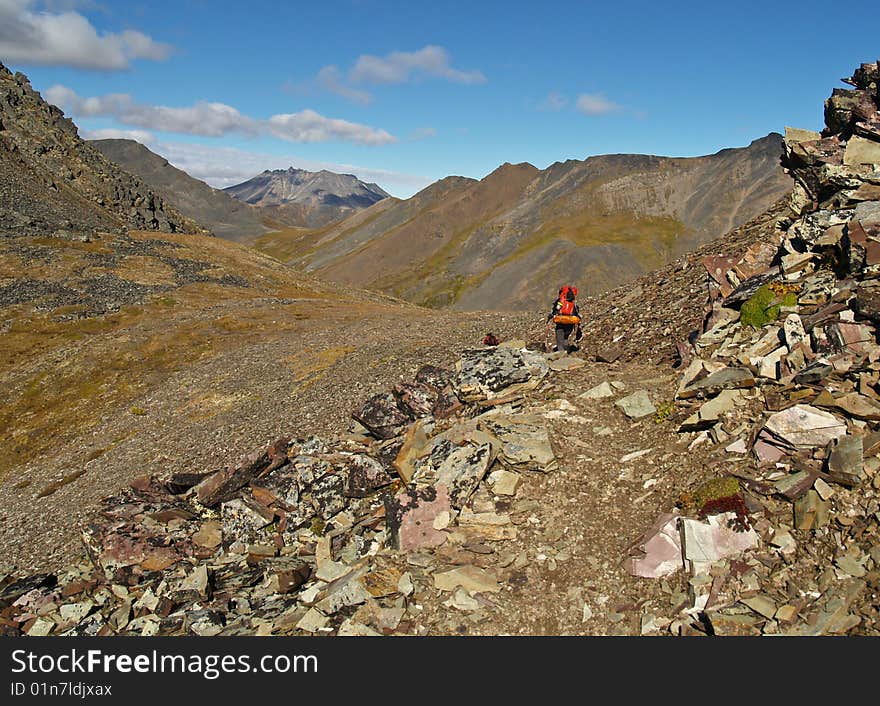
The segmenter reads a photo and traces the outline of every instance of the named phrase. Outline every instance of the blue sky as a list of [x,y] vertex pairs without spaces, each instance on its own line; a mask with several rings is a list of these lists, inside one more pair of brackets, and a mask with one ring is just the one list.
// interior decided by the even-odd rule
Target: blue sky
[[875,2],[851,1],[836,11],[826,2],[740,2],[723,8],[702,2],[382,2],[378,0],[327,0],[304,2],[226,1],[0,0],[0,62],[28,74],[34,87],[72,116],[85,136],[135,136],[175,164],[218,187],[237,183],[267,168],[294,166],[352,172],[403,197],[450,173],[481,178],[504,162],[529,162],[543,168],[556,161],[619,152],[693,156],[742,145],[787,125],[820,129],[823,101],[859,63],[880,59],[880,17]]

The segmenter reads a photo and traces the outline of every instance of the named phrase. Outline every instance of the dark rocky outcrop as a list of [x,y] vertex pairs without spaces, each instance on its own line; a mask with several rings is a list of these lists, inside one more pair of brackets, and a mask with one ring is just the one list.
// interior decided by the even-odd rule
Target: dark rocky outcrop
[[127,139],[103,139],[88,141],[109,159],[140,179],[164,199],[173,203],[184,215],[211,230],[216,236],[242,242],[272,229],[264,223],[266,215],[262,210],[241,202],[176,168],[164,158],[136,141]]
[[0,63],[0,231],[23,234],[30,233],[51,234],[56,231],[89,232],[97,230],[117,231],[124,228],[170,232],[204,232],[199,225],[184,216],[139,179],[124,171],[79,137],[76,126],[56,107],[45,102],[22,73],[13,74]]

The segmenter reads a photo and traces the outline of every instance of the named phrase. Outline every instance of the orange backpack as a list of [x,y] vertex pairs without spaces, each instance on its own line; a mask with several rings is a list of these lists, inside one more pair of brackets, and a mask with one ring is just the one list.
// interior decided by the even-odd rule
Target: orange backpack
[[575,299],[577,295],[577,288],[569,285],[565,285],[559,289],[558,313],[554,317],[554,323],[566,325],[575,325],[580,323],[580,317],[575,314]]

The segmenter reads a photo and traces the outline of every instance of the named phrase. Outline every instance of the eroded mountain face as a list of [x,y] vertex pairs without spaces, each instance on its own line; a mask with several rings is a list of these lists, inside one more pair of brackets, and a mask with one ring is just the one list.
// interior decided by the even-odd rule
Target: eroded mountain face
[[469,310],[531,309],[547,297],[547,282],[578,281],[586,294],[597,294],[655,268],[757,216],[792,188],[780,165],[782,137],[772,133],[745,148],[724,150],[714,155],[696,158],[670,158],[640,155],[609,155],[555,164],[543,171],[528,164],[504,165],[480,181],[454,177],[446,178],[406,201],[376,205],[356,217],[306,238],[298,232],[285,244],[274,238],[265,241],[277,254],[328,279],[377,289],[423,305]]
[[312,172],[291,167],[285,170],[268,170],[243,183],[224,189],[225,193],[248,204],[259,207],[280,220],[291,225],[318,228],[334,223],[389,197],[387,193],[376,184],[363,182],[353,175],[336,173],[325,170]]
[[201,227],[159,196],[142,181],[124,171],[79,137],[76,126],[56,107],[45,102],[22,73],[13,74],[0,63],[0,230],[21,234],[25,232],[47,235],[57,230],[80,231],[135,229],[171,232],[201,232]]

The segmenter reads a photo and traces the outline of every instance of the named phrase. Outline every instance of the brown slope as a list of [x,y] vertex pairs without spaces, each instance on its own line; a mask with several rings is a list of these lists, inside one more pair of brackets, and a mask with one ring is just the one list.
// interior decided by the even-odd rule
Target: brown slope
[[118,229],[124,227],[171,232],[202,232],[201,227],[159,196],[142,181],[123,170],[90,145],[79,138],[76,126],[57,108],[45,102],[22,73],[13,74],[0,63],[0,209],[0,229],[19,234],[23,232],[51,233],[57,230],[91,231],[97,229]]
[[[529,164],[510,165],[506,164],[476,184],[463,183],[464,188],[452,191],[442,201],[420,213],[418,217],[370,242],[370,246],[319,270],[326,279],[352,284],[356,282],[400,296],[409,294],[408,283],[413,277],[430,278],[444,271],[445,265],[454,255],[461,241],[469,236],[476,224],[505,212],[522,199],[525,189],[538,173],[538,169]],[[371,278],[369,282],[360,282],[365,276]]]
[[481,308],[481,302],[497,302],[496,308],[530,308],[552,294],[559,282],[571,280],[580,283],[585,293],[597,294],[660,266],[682,253],[688,252],[762,212],[792,187],[780,166],[781,138],[774,134],[739,149],[729,149],[703,158],[670,158],[636,155],[608,155],[573,164],[561,175],[548,175],[548,186],[536,189],[535,195],[510,220],[487,253],[488,231],[477,231],[452,268],[469,279],[455,305],[459,309]]
[[448,177],[427,188],[412,198],[397,204],[363,227],[350,227],[347,221],[315,241],[299,263],[322,273],[322,277],[346,283],[354,282],[394,294],[405,292],[405,282],[417,272],[422,274],[443,271],[443,264],[452,257],[461,241],[480,223],[510,209],[523,198],[527,186],[533,181],[539,170],[530,164],[505,164],[481,181],[458,177]]
[[588,293],[598,293],[642,274],[756,216],[789,190],[792,184],[779,165],[781,137],[773,133],[745,147],[698,158],[671,158],[643,155],[609,155],[554,164],[546,170],[506,165],[478,183],[458,182],[450,189],[426,190],[412,199],[387,207],[381,217],[364,223],[346,222],[315,239],[304,238],[292,262],[329,279],[373,288],[422,304],[468,310],[487,309],[528,310],[551,294],[561,280],[575,280]]

